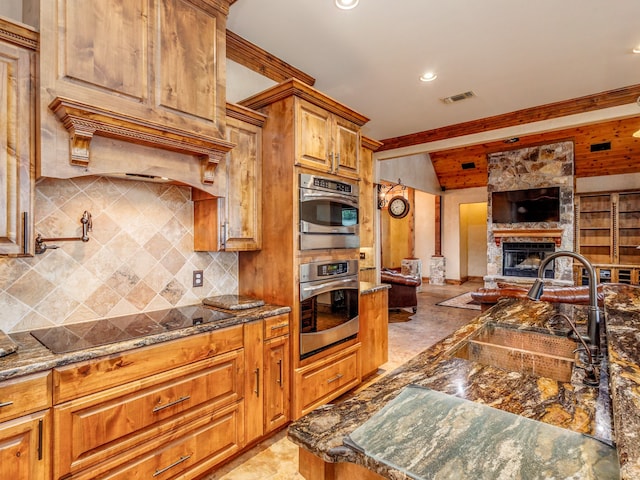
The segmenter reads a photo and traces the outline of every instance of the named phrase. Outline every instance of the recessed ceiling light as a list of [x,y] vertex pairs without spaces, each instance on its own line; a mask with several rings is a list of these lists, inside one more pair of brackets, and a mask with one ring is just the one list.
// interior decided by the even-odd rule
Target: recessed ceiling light
[[345,10],[353,9],[354,8],[358,5],[359,1],[360,0],[335,0],[335,5],[339,8]]
[[632,52],[635,54],[640,54],[640,45],[638,46],[634,48],[633,48]]
[[437,75],[436,74],[432,72],[428,72],[419,77],[421,82],[430,82],[436,79],[437,77]]
[[634,132],[632,136],[638,138],[640,138],[640,130],[639,130],[635,132]]

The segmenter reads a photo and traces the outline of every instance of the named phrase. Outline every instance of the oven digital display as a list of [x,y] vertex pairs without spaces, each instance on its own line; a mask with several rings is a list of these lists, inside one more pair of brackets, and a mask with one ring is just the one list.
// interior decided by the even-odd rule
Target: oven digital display
[[334,263],[331,263],[319,265],[317,267],[317,276],[328,276],[347,273],[348,269],[347,262],[338,262]]
[[352,186],[348,184],[330,180],[329,179],[314,177],[313,182],[314,186],[315,186],[335,191],[345,193],[352,193]]

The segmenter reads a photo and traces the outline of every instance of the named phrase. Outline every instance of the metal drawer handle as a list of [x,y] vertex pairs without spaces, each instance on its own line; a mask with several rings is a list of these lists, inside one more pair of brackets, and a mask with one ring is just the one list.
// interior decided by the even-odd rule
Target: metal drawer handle
[[332,383],[336,381],[341,379],[343,376],[343,374],[337,374],[336,376],[332,378],[327,380],[327,383]]
[[189,395],[178,398],[177,400],[168,403],[164,405],[156,406],[151,412],[155,413],[164,409],[171,407],[188,400],[191,399]]
[[284,324],[280,324],[272,326],[271,327],[271,331],[276,330],[288,327],[289,324],[287,323],[282,323]]
[[283,379],[282,374],[283,374],[282,367],[282,359],[281,359],[276,363],[278,364],[279,372],[279,377],[277,381],[277,382],[281,387],[283,383]]
[[256,368],[254,372],[256,376],[256,387],[254,391],[254,392],[256,395],[256,397],[259,397],[260,393],[260,369],[258,368]]
[[164,473],[170,469],[188,460],[192,456],[190,453],[189,455],[181,456],[178,460],[164,468],[157,470],[154,472],[153,477],[159,476],[160,475]]
[[0,403],[0,408],[9,406],[13,405],[13,401],[7,401],[9,402],[4,402]]

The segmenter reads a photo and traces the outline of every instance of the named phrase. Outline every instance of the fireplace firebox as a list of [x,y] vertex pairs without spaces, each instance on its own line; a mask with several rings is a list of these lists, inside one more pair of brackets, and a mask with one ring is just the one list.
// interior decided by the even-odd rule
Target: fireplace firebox
[[[531,277],[537,277],[540,264],[542,260],[555,251],[555,243],[551,242],[503,242],[502,246],[503,262],[503,276]],[[545,269],[544,274],[544,278],[554,278],[554,260]]]

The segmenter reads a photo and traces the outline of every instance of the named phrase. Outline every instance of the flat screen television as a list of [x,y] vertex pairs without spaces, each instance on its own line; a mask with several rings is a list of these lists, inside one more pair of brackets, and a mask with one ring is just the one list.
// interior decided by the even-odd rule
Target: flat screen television
[[491,196],[492,210],[492,223],[498,223],[548,222],[558,222],[560,218],[560,208],[559,187],[549,187],[547,188],[542,188],[497,192],[492,192]]

